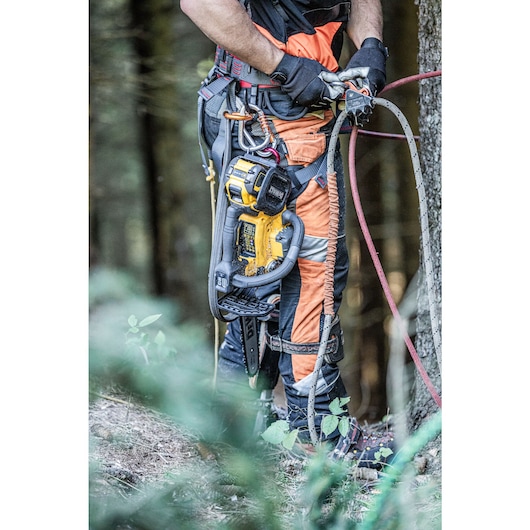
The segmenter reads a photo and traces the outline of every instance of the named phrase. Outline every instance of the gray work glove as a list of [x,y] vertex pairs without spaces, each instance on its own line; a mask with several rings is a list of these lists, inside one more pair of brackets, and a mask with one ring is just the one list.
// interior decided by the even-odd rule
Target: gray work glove
[[284,56],[270,77],[280,82],[282,91],[288,95],[297,103],[304,106],[312,106],[324,103],[329,103],[340,97],[345,89],[327,83],[322,79],[321,74],[326,73],[332,73],[315,60],[285,54]]
[[327,83],[337,88],[342,85],[344,92],[353,86],[358,90],[351,90],[346,93],[346,109],[353,125],[362,126],[368,122],[374,106],[373,98],[369,86],[368,73],[369,75],[369,67],[353,67],[337,73],[324,73],[320,75]]
[[336,91],[341,91],[341,96],[348,87],[346,83],[348,81],[354,84],[359,89],[360,89],[367,85],[367,79],[369,68],[367,67],[356,67],[334,73],[332,72],[322,72],[320,76],[322,80]]
[[359,50],[352,56],[345,69],[345,72],[352,68],[363,67],[369,67],[367,78],[371,95],[376,96],[384,87],[386,83],[386,60],[388,56],[388,50],[378,38],[370,37],[364,40]]

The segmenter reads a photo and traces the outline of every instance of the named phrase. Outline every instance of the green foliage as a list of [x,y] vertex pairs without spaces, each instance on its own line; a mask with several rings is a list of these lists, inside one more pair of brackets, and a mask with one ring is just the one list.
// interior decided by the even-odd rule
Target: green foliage
[[198,80],[201,81],[205,78],[206,78],[209,72],[213,66],[214,64],[213,58],[208,58],[210,59],[204,59],[198,62],[197,67]]
[[280,444],[287,449],[292,449],[297,438],[298,433],[298,429],[289,430],[289,425],[287,421],[283,420],[277,420],[270,425],[261,435],[264,440],[272,444]]
[[[292,450],[298,430],[290,431],[286,420],[275,421],[261,436],[261,441],[252,438],[257,409],[250,404],[254,395],[247,385],[235,386],[228,394],[212,393],[213,363],[209,346],[199,326],[178,324],[178,310],[166,302],[136,295],[105,298],[102,289],[90,315],[90,377],[93,391],[117,386],[154,410],[167,414],[172,420],[199,439],[224,448],[219,465],[208,464],[176,470],[155,487],[142,487],[127,494],[117,491],[115,496],[100,497],[92,493],[90,501],[90,530],[109,530],[127,528],[131,530],[190,529],[216,528],[229,530],[263,528],[269,530],[358,529],[363,520],[376,522],[372,529],[438,528],[440,499],[439,487],[432,483],[421,488],[412,486],[414,478],[409,463],[425,438],[407,452],[392,480],[384,489],[386,502],[382,505],[371,501],[371,488],[352,474],[352,464],[330,461],[324,447],[317,447],[315,455],[305,461],[296,477],[282,464],[292,458],[283,449]],[[346,399],[335,399],[330,406],[330,413],[322,418],[322,430],[326,433],[345,430]],[[205,504],[214,504],[226,517],[213,525],[204,512]],[[97,478],[96,470],[91,471],[91,485]],[[388,476],[393,467],[384,469]],[[383,448],[380,457],[387,456]]]
[[148,350],[153,343],[158,349],[162,348],[165,342],[165,336],[162,330],[158,330],[152,341],[149,334],[141,330],[155,322],[163,315],[159,314],[156,314],[145,317],[139,323],[136,315],[130,315],[128,319],[129,329],[127,332],[127,336],[126,345],[129,347],[135,347],[141,352],[145,360],[146,364],[149,364]]
[[[421,426],[416,433],[408,439],[399,452],[393,463],[389,468],[380,486],[380,494],[376,497],[372,506],[361,526],[360,530],[378,530],[382,528],[393,528],[388,522],[396,519],[395,514],[387,515],[389,506],[393,504],[397,506],[397,512],[400,513],[401,509],[399,502],[400,497],[396,495],[392,495],[395,491],[394,487],[397,481],[405,476],[410,469],[409,463],[414,458],[415,454],[423,448],[430,441],[440,434],[442,422],[441,410],[426,423]],[[440,518],[435,519],[436,524],[440,524]]]
[[376,461],[380,461],[381,459],[385,459],[392,455],[393,453],[392,449],[388,448],[389,447],[384,447],[378,451],[374,454]]
[[[331,414],[323,415],[321,426],[322,433],[327,437],[338,428],[341,435],[346,435],[349,428],[349,417],[344,413],[347,413],[347,405],[350,400],[349,396],[344,398],[336,398],[331,402],[329,407]],[[298,429],[289,430],[289,424],[284,420],[278,420],[270,425],[261,435],[264,440],[273,444],[280,444],[288,449],[292,449],[299,433]]]
[[338,428],[340,434],[344,436],[348,433],[349,427],[349,418],[347,415],[347,405],[350,401],[350,397],[344,398],[336,398],[331,402],[329,407],[331,412],[329,415],[324,415],[321,426],[322,432],[327,436],[329,435]]
[[348,508],[360,488],[358,483],[348,479],[350,468],[344,461],[335,462],[329,459],[326,451],[320,448],[307,466],[305,483],[302,490],[302,496],[305,501],[305,508],[306,518],[304,528],[310,530],[322,528],[354,528],[351,526],[344,526],[348,522],[347,514]]

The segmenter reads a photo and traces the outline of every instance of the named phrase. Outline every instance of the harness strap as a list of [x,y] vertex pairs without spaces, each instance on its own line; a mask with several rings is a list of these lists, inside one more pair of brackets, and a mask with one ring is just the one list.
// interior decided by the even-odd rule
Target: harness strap
[[266,74],[234,56],[222,48],[217,45],[215,59],[215,66],[218,73],[222,75],[228,75],[241,82],[246,86],[256,85],[271,88],[280,88],[280,83],[272,79]]
[[[235,92],[235,82],[230,88],[230,84],[237,80],[241,86],[250,86],[249,90],[260,88],[273,89],[279,87],[277,82],[271,79],[267,75],[235,57],[222,48],[217,47],[214,67],[208,76],[208,80],[203,83],[198,91],[199,99],[199,128],[202,128],[203,104],[227,88]],[[327,180],[326,172],[327,162],[327,153],[325,153],[316,160],[307,166],[300,169],[288,169],[293,185],[292,200],[301,193],[309,181],[315,177],[321,187],[325,187]],[[223,156],[226,145],[226,127],[221,123],[218,136],[212,147],[210,155],[219,169],[222,167]],[[199,143],[205,171],[206,173],[207,167],[202,147],[202,131],[199,129]],[[309,109],[305,109],[300,115],[294,118],[302,117]],[[294,119],[287,117],[282,116],[282,119]],[[256,91],[254,98],[258,96]]]
[[293,187],[297,190],[302,190],[306,183],[315,178],[321,187],[324,188],[327,182],[327,175],[326,171],[327,163],[327,153],[324,153],[312,163],[301,169],[289,172],[293,183]]
[[211,152],[211,157],[220,174],[219,175],[219,181],[220,185],[224,184],[225,174],[224,175],[225,165],[230,156],[231,150],[230,142],[231,140],[231,125],[229,121],[223,117],[220,124],[218,134],[212,145]]
[[221,92],[233,79],[230,77],[225,75],[217,78],[213,81],[208,84],[204,84],[199,88],[198,94],[206,101],[207,101],[217,94]]
[[[293,355],[317,355],[320,347],[320,342],[308,343],[296,343],[282,339],[277,335],[272,335],[267,332],[266,331],[265,338],[266,343],[272,351],[276,351]],[[340,326],[339,318],[335,318],[330,334],[331,338],[327,341],[325,355],[332,356],[338,351],[339,347],[344,344],[343,332]]]
[[[227,110],[229,110],[230,102],[234,100],[235,96],[235,87],[234,78],[227,76],[218,77],[211,81],[211,74],[201,86],[198,92],[199,96],[199,102],[198,106],[199,112],[199,144],[203,161],[203,168],[205,165],[205,159],[202,146],[202,139],[203,111],[204,103],[208,101],[216,95],[227,89],[227,94],[226,98],[227,106]],[[230,134],[227,133],[227,129],[231,129],[229,121],[223,117],[219,128],[218,134],[211,148],[209,155],[220,172],[223,167],[223,163],[229,158],[230,154],[229,141],[230,143]],[[224,176],[220,174],[220,179]]]
[[[198,137],[203,169],[206,175],[209,175],[208,163],[204,154],[203,141],[203,133],[202,129],[203,125],[203,120],[204,104],[228,86],[232,81],[234,80],[227,76],[220,77],[211,82],[204,82],[201,86],[198,92],[199,97],[198,100]],[[217,152],[214,162],[218,165],[221,161],[221,158]],[[213,159],[210,151],[207,156]],[[220,170],[221,166],[217,165],[218,170]]]

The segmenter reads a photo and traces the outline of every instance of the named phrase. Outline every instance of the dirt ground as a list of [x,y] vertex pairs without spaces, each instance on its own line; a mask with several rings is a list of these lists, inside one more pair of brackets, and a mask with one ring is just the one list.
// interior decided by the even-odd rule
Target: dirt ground
[[198,442],[190,435],[186,435],[167,418],[143,406],[125,399],[120,395],[105,394],[97,399],[91,404],[89,412],[89,427],[91,439],[90,448],[90,462],[97,467],[96,479],[92,486],[91,495],[104,495],[118,486],[125,490],[137,490],[143,486],[153,483],[163,483],[167,472],[187,464],[191,461],[201,461]]
[[[218,462],[222,455],[217,448],[208,447],[192,434],[175,425],[171,419],[140,404],[130,401],[121,394],[106,393],[92,400],[89,411],[90,453],[91,478],[89,491],[90,503],[105,503],[107,499],[120,496],[125,500],[132,498],[148,498],[152,491],[174,486],[176,477],[189,476],[190,482],[186,491],[179,490],[179,495],[200,498],[200,513],[192,513],[197,522],[192,528],[217,528],[221,523],[231,528],[231,519],[237,518],[237,514],[249,508],[245,492],[226,476]],[[302,462],[283,458],[280,463],[279,472],[290,475],[294,484],[301,475]],[[120,525],[110,527],[94,525],[98,528],[137,530],[136,526]],[[232,527],[240,529],[240,524]],[[159,530],[157,526],[149,530]]]
[[[147,495],[153,489],[161,489],[174,483],[175,477],[189,472],[193,482],[188,491],[188,495],[202,498],[199,517],[204,522],[198,524],[197,528],[215,528],[221,523],[226,525],[233,514],[246,509],[244,492],[229,480],[224,480],[215,450],[206,446],[192,434],[175,425],[171,419],[130,400],[119,393],[106,392],[92,399],[89,412],[90,452],[91,479],[89,495],[91,503],[100,503],[105,499],[120,496],[125,499]],[[294,498],[299,490],[304,470],[304,462],[283,453],[278,459],[278,479],[283,485],[287,497]],[[438,488],[440,482],[438,453],[435,449],[418,456],[415,463],[417,475],[414,480],[416,487],[430,482]],[[365,506],[369,503],[370,496],[377,492],[378,473],[373,470],[359,468],[355,478],[367,486],[359,491],[358,505]],[[111,528],[124,528],[136,530],[134,526],[117,526]],[[286,513],[290,509],[286,503]],[[211,494],[213,487],[215,494]]]

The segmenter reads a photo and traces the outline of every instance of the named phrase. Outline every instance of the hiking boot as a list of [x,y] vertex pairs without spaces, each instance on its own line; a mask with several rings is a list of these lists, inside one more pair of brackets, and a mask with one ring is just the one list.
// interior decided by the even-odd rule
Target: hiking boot
[[[394,440],[394,433],[388,429],[383,432],[368,432],[362,429],[355,418],[350,418],[350,426],[347,435],[340,437],[334,449],[329,453],[329,457],[333,460],[338,460],[342,459],[356,461],[359,467],[366,467],[376,469],[381,469],[384,464],[389,464],[395,455],[396,448]],[[388,450],[392,451],[390,454]]]

